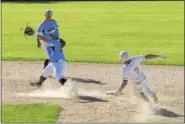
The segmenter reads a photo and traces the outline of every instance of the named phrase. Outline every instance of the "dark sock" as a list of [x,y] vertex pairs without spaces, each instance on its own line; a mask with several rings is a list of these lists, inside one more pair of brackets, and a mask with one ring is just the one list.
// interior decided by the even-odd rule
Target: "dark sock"
[[63,78],[62,78],[58,81],[63,85],[64,85],[67,79]]
[[46,78],[42,76],[41,75],[38,83],[41,85],[46,79]]
[[49,60],[47,58],[44,62],[44,68],[43,69],[45,69],[45,67],[49,64]]
[[153,95],[153,101],[157,104],[158,103],[158,99],[155,93]]

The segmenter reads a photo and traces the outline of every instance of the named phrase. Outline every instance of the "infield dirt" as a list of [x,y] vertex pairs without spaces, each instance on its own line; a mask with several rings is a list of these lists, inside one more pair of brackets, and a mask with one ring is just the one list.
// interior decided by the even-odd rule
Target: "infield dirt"
[[[143,65],[143,69],[149,81],[149,86],[156,92],[158,96],[160,101],[158,110],[154,115],[147,105],[136,99],[135,98],[132,92],[132,84],[128,85],[120,96],[106,96],[103,92],[110,90],[115,90],[120,86],[121,82],[121,64],[110,64],[76,63],[67,62],[67,68],[65,74],[66,77],[73,78],[66,83],[68,87],[74,84],[73,89],[69,89],[61,88],[59,83],[54,79],[48,79],[45,83],[41,90],[34,88],[29,85],[29,81],[35,81],[37,80],[42,69],[43,63],[41,62],[29,61],[31,62],[19,61],[2,61],[2,97],[3,103],[15,104],[36,103],[58,104],[62,106],[63,110],[60,115],[58,122],[184,122],[184,66],[159,66]],[[71,91],[75,91],[75,94],[70,95]],[[23,96],[16,96],[21,94]]]

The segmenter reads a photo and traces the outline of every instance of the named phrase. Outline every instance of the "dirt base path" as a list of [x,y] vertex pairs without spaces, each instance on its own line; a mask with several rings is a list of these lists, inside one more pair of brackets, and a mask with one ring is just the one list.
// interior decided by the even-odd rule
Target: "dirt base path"
[[[112,90],[116,89],[120,86],[121,78],[121,65],[117,64],[99,64],[77,63],[68,63],[66,71],[64,76],[76,78],[75,80],[78,80],[78,92],[81,92],[81,96],[77,98],[71,98],[67,99],[61,98],[43,98],[35,97],[37,98],[23,97],[15,97],[15,93],[25,92],[29,92],[37,90],[29,85],[29,81],[33,81],[37,80],[42,69],[42,62],[25,62],[19,61],[15,62],[11,61],[2,61],[2,97],[3,103],[19,104],[32,103],[37,103],[58,104],[62,106],[63,110],[60,115],[58,122],[134,122],[183,122],[184,120],[184,67],[174,66],[143,66],[145,73],[148,78],[149,82],[149,86],[156,92],[159,98],[160,104],[160,110],[157,115],[152,114],[147,112],[148,111],[147,106],[139,102],[134,100],[134,97],[132,93],[132,84],[129,84],[126,88],[123,95],[115,97],[114,96],[106,97],[103,93],[108,90]],[[61,85],[53,79],[49,79],[45,84],[45,87],[51,86],[51,83],[53,88],[57,88]]]

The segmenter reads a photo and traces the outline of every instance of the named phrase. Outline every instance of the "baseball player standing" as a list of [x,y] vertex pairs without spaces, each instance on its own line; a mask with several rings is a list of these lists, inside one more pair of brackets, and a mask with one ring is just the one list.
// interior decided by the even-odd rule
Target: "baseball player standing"
[[109,91],[105,93],[108,94],[119,95],[123,89],[127,86],[128,82],[128,80],[133,80],[134,84],[133,83],[134,89],[134,90],[138,95],[139,93],[140,98],[149,103],[150,100],[149,99],[145,94],[146,94],[152,98],[154,103],[158,103],[158,99],[156,95],[148,86],[148,82],[146,77],[141,68],[140,62],[146,59],[151,59],[159,57],[164,59],[167,58],[163,55],[153,55],[155,54],[142,55],[131,57],[127,51],[121,51],[120,54],[120,58],[123,62],[124,63],[122,67],[122,79],[123,81],[119,89],[118,89],[114,91]]
[[64,85],[66,81],[66,80],[63,76],[66,65],[66,63],[63,51],[61,51],[61,45],[59,39],[59,34],[57,30],[52,30],[48,32],[48,34],[50,38],[44,37],[38,34],[35,34],[35,37],[46,44],[47,46],[46,50],[47,50],[48,59],[50,60],[50,64],[48,64],[44,70],[41,73],[39,81],[35,82],[31,82],[30,85],[35,86],[36,86],[40,87],[47,78],[49,76],[54,73],[56,78],[60,83],[62,85]]
[[[45,11],[45,18],[40,24],[37,29],[37,32],[42,34],[45,38],[50,39],[49,32],[53,30],[57,30],[58,32],[58,26],[57,22],[53,19],[51,18],[52,16],[52,11],[48,9],[48,10]],[[37,41],[37,47],[40,48],[41,44],[46,55],[46,58],[44,62],[44,68],[48,65],[50,61],[49,62],[49,58],[48,60],[49,56],[47,50],[48,44],[45,42],[40,42],[38,38]],[[61,43],[62,42],[63,42],[61,47],[64,47],[65,43],[65,41],[64,41],[60,38],[59,37]]]

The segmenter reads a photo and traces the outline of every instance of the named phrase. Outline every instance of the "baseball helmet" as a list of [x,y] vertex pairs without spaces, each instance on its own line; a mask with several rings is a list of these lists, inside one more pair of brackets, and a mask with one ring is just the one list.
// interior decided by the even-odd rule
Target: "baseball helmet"
[[59,35],[59,32],[57,30],[53,30],[49,32],[49,34],[52,40],[53,39],[58,39]]
[[131,58],[130,57],[130,56],[128,52],[126,51],[121,51],[120,54],[120,60],[125,61]]

